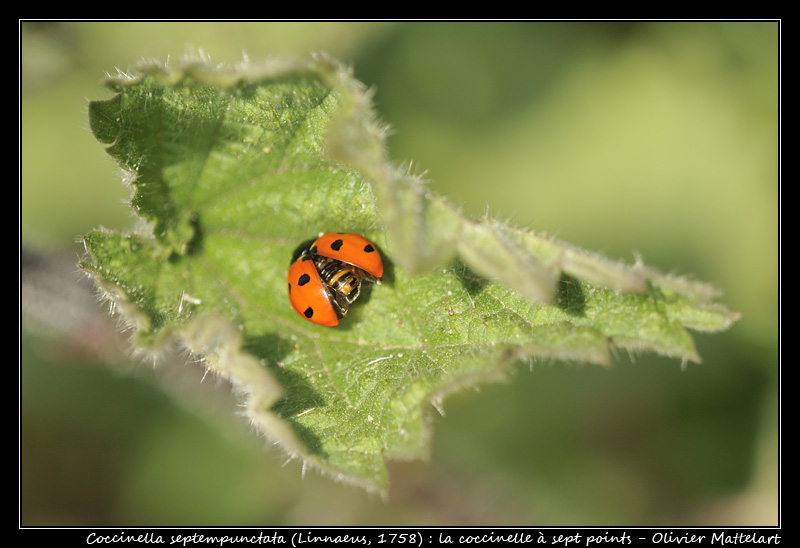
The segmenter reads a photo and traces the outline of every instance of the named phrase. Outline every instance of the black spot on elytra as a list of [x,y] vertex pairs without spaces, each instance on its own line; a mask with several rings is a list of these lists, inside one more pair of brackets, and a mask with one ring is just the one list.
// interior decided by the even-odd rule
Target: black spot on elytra
[[331,248],[336,251],[339,251],[343,244],[344,243],[342,239],[337,239],[331,244]]
[[303,314],[306,318],[310,319],[312,318],[314,313],[313,308],[309,307],[303,312]]
[[368,244],[364,247],[364,252],[369,253],[371,253],[375,251],[375,249],[372,245]]
[[307,274],[303,274],[299,277],[298,282],[298,286],[303,286],[309,282],[311,277]]

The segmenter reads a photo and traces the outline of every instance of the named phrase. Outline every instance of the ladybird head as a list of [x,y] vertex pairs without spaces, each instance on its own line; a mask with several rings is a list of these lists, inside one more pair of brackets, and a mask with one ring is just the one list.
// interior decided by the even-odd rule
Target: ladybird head
[[311,252],[311,247],[314,242],[313,238],[305,241],[296,247],[293,252],[291,259],[290,264],[294,263],[298,258],[303,255],[309,255]]

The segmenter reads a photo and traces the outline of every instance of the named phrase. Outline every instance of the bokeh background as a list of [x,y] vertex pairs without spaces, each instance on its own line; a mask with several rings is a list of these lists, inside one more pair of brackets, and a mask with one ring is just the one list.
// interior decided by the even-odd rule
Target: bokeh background
[[[20,429],[20,524],[32,525],[776,525],[779,519],[780,25],[775,22],[600,22],[198,23],[21,22],[20,27],[20,240],[21,244]],[[323,50],[353,66],[356,77],[374,89],[376,110],[394,128],[389,143],[392,158],[425,173],[431,187],[475,215],[487,213],[551,234],[576,245],[631,262],[639,252],[647,263],[664,271],[693,275],[724,288],[723,302],[743,317],[726,333],[695,336],[704,363],[685,365],[663,357],[618,355],[609,369],[557,363],[521,365],[511,382],[455,395],[445,402],[446,416],[436,419],[431,462],[391,463],[392,488],[387,501],[303,469],[246,428],[227,387],[167,353],[157,366],[133,354],[75,266],[82,249],[77,237],[99,226],[123,230],[133,225],[119,171],[87,128],[87,100],[108,97],[101,76],[148,58],[176,61],[186,52],[203,51],[218,63]]]

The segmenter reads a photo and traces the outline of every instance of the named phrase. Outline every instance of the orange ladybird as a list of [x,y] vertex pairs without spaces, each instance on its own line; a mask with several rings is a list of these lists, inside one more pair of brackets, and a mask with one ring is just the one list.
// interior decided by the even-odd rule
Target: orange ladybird
[[310,246],[300,248],[289,269],[288,280],[288,292],[291,305],[301,316],[315,324],[327,326],[337,326],[339,320],[346,315],[349,307],[359,295],[362,281],[380,284],[383,273],[383,263],[379,252],[374,244],[359,234],[349,233],[326,233],[313,242]]

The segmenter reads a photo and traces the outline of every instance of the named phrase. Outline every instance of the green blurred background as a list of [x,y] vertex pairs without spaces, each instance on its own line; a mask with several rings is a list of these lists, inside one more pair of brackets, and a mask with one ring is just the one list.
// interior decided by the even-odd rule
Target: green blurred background
[[[25,525],[771,525],[778,523],[779,455],[779,24],[770,22],[242,23],[21,23],[21,169],[20,522]],[[557,364],[521,365],[510,383],[453,396],[445,402],[447,416],[437,419],[430,463],[391,463],[392,487],[388,502],[285,461],[280,451],[248,431],[226,386],[166,353],[159,366],[132,354],[75,266],[82,249],[75,239],[97,226],[126,230],[133,225],[119,171],[87,128],[87,100],[108,97],[99,79],[145,58],[176,61],[185,53],[202,50],[218,63],[323,50],[353,66],[356,77],[375,89],[376,109],[394,130],[389,141],[391,157],[427,174],[431,187],[474,215],[488,213],[629,262],[640,252],[645,262],[664,271],[695,275],[726,290],[722,301],[743,316],[727,333],[695,336],[704,363],[687,365],[661,357],[618,355],[612,368]]]

